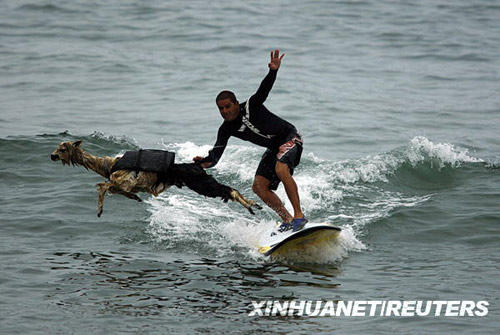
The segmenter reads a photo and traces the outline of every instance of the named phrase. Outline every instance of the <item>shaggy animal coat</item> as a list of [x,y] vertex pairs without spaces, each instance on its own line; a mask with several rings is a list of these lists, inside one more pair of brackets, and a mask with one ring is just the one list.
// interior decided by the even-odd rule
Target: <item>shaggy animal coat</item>
[[187,164],[174,164],[167,175],[161,175],[155,172],[120,170],[112,172],[113,167],[121,157],[97,157],[81,149],[82,140],[73,142],[62,142],[50,156],[53,161],[61,160],[63,165],[80,165],[95,172],[110,180],[96,185],[98,192],[98,205],[97,214],[100,218],[103,210],[104,193],[120,194],[134,200],[141,201],[136,192],[146,192],[156,196],[173,185],[179,187],[186,186],[198,193],[210,197],[219,197],[226,201],[230,200],[237,201],[254,214],[252,207],[261,208],[256,202],[247,199],[236,190],[228,186],[219,183],[195,163]]

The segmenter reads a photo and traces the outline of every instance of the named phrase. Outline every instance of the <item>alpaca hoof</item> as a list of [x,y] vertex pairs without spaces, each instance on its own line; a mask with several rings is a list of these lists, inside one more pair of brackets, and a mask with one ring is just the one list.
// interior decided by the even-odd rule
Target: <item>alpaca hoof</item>
[[248,207],[249,212],[253,215],[255,215],[255,213],[253,209],[254,208],[259,209],[257,210],[262,210],[262,207],[258,204],[254,202]]
[[97,216],[100,217],[101,217],[101,216],[103,212],[102,208],[101,210],[100,208],[97,212]]
[[262,210],[262,206],[261,206],[257,203],[253,201],[252,200],[253,204],[252,202],[251,207],[255,207],[257,209]]

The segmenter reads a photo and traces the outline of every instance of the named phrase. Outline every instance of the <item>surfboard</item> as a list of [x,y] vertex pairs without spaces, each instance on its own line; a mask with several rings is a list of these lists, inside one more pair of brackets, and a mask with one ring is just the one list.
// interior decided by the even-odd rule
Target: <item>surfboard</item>
[[258,253],[268,256],[272,255],[276,256],[293,251],[304,251],[311,247],[323,244],[334,239],[339,235],[341,228],[332,225],[327,223],[307,223],[304,228],[296,232],[291,230],[281,233],[277,232],[276,235],[267,237],[263,239],[262,244],[258,249]]

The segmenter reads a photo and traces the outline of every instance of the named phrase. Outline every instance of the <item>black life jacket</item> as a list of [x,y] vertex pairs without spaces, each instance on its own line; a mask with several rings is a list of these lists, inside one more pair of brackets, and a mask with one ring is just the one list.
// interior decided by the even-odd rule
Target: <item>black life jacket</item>
[[111,169],[111,173],[120,170],[130,170],[138,172],[140,171],[155,172],[161,174],[167,174],[174,164],[175,157],[175,153],[163,150],[149,149],[141,149],[138,151],[127,151],[117,162]]

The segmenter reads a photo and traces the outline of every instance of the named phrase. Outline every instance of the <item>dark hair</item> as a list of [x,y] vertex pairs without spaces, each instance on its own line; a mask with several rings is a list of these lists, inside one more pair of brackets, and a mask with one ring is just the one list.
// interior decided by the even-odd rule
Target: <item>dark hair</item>
[[233,92],[225,90],[226,91],[222,91],[217,95],[216,99],[216,103],[221,100],[230,99],[230,100],[232,103],[236,103],[237,101],[235,94]]

